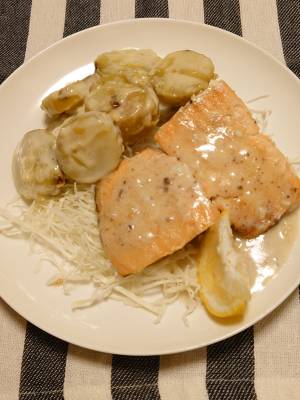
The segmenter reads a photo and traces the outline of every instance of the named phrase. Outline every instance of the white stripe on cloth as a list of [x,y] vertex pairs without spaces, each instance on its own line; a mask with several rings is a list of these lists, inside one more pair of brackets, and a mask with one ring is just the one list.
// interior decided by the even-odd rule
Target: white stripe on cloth
[[253,42],[273,55],[280,61],[284,63],[284,58],[279,28],[277,12],[276,0],[260,1],[262,0],[240,0],[240,10],[242,26],[243,37]]
[[204,9],[202,0],[182,0],[180,1],[176,0],[169,0],[169,17],[175,19],[182,19],[191,21],[195,21],[203,23],[204,21]]
[[66,0],[32,0],[32,5],[30,23],[25,59],[26,61],[37,53],[59,40],[63,37],[66,4]]
[[111,400],[111,391],[110,387],[111,373],[111,355],[99,353],[78,347],[73,345],[69,345],[65,374],[64,391],[64,400],[80,400],[84,399],[93,400]]
[[300,367],[299,360],[300,338],[300,316],[299,293],[298,288],[281,306],[254,327],[255,337],[254,345],[255,353],[255,386],[258,400],[268,400],[272,399],[281,400],[294,400],[299,399],[300,387]]
[[196,350],[184,353],[167,356],[161,356],[159,376],[159,391],[161,396],[161,400],[181,400],[185,399],[192,400],[207,400],[208,398],[206,387],[206,348]]
[[26,321],[6,305],[0,297],[0,371],[1,383],[0,396],[1,400],[15,400],[19,399],[19,394],[20,374],[26,327]]
[[101,23],[107,23],[119,20],[130,19],[134,18],[135,14],[135,0],[124,0],[116,2],[112,7],[112,0],[101,0]]

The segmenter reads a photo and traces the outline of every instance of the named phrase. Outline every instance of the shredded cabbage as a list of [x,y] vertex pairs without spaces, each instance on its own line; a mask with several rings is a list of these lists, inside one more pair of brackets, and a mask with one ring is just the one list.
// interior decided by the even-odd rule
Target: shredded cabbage
[[67,294],[73,285],[84,283],[93,283],[94,289],[89,298],[77,300],[73,305],[73,309],[88,307],[108,299],[115,299],[134,307],[140,307],[156,315],[158,321],[162,318],[167,306],[183,295],[186,304],[185,321],[187,315],[193,311],[199,302],[198,297],[199,286],[196,275],[196,267],[193,255],[195,251],[194,247],[190,245],[147,268],[140,274],[123,277],[119,276],[105,255],[101,244],[94,198],[95,186],[79,185],[67,185],[62,197],[36,200],[29,207],[20,199],[10,204],[4,209],[0,209],[0,232],[8,237],[20,237],[28,239],[33,251],[40,254],[42,260],[51,262],[57,269],[57,273],[49,280],[48,285],[61,285]]

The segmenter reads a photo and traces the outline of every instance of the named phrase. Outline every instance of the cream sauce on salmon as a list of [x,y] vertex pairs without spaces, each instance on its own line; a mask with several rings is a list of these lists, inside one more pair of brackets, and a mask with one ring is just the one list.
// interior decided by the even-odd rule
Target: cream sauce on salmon
[[229,209],[231,225],[238,234],[248,238],[252,238],[266,231],[280,219],[286,212],[296,208],[300,201],[300,181],[286,158],[267,135],[260,133],[258,128],[245,105],[228,86],[225,82],[219,81],[178,111],[173,118],[160,128],[156,134],[155,138],[163,150],[167,153],[186,163],[191,169],[196,179],[200,182],[207,197],[221,210]]
[[147,149],[131,158],[123,160],[118,169],[109,175],[97,185],[96,194],[96,201],[100,216],[100,232],[103,245],[107,255],[121,275],[137,272],[161,258],[175,252],[214,223],[217,212],[203,193],[200,184],[196,181],[187,165],[157,150]]
[[252,239],[243,239],[236,237],[236,241],[237,247],[249,257],[250,264],[249,266],[251,286],[251,293],[262,291],[265,287],[270,279],[276,276],[279,270],[284,264],[287,261],[295,241],[298,230],[298,212],[293,212],[282,219],[278,224],[274,226],[267,232]]

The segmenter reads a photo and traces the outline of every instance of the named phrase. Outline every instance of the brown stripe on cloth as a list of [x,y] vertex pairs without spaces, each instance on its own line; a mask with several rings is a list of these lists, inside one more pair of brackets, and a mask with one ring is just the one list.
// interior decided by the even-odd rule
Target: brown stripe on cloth
[[277,0],[277,6],[278,18],[281,36],[284,55],[287,66],[300,78],[300,4],[299,0]]
[[242,35],[242,31],[240,15],[240,8],[238,0],[217,0],[213,1],[209,0],[203,0],[204,8],[204,15],[205,23],[211,25],[227,30],[238,35]]
[[29,27],[31,7],[31,0],[13,1],[15,0],[4,0],[0,2],[0,84],[17,68],[23,63],[25,55],[27,39]]
[[101,0],[67,0],[66,9],[66,13],[64,33],[64,37],[80,31],[90,27],[98,25],[100,22],[100,16]]
[[[231,338],[214,345],[209,346],[207,350],[207,359],[206,384],[208,395],[210,400],[252,400],[256,399],[254,380],[254,337],[253,328],[249,328],[243,332]],[[242,30],[239,0],[218,0],[213,2],[210,0],[204,0],[204,13],[205,23],[227,30],[238,35],[242,35]]]
[[256,400],[256,396],[254,384],[254,342],[253,329],[252,327],[235,336],[219,343],[209,346],[207,350],[207,361],[206,384],[209,400]]
[[168,0],[151,0],[153,1],[145,0],[136,0],[135,5],[135,17],[138,18],[156,17],[167,18],[169,17],[168,2]]
[[27,327],[22,362],[19,395],[20,400],[63,400],[63,389],[64,383],[67,348],[67,343],[50,335],[31,324],[27,322]]
[[127,356],[114,355],[112,361],[111,386],[112,400],[160,400],[158,385],[159,357],[153,356],[144,357],[140,356],[131,357]]

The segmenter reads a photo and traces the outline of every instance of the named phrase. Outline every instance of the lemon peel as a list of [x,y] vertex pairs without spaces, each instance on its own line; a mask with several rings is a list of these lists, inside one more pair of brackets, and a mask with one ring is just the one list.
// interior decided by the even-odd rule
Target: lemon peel
[[199,252],[196,257],[197,261],[197,275],[201,288],[199,294],[201,300],[208,312],[217,317],[224,318],[242,315],[245,311],[247,303],[250,297],[249,279],[246,262],[235,247],[234,239],[230,225],[229,216],[227,210],[220,215],[218,220],[204,235],[201,241]]

